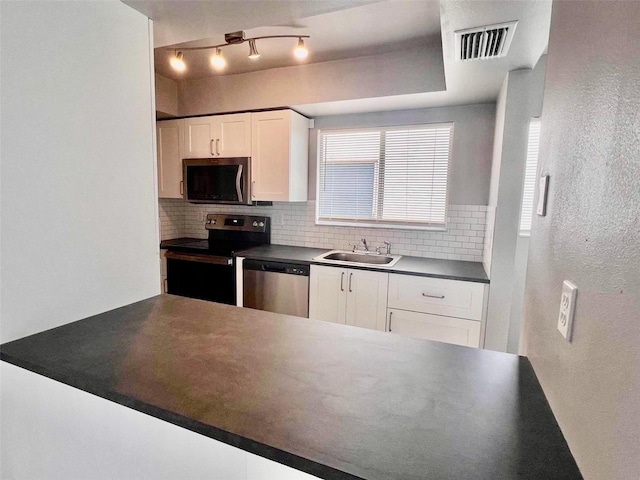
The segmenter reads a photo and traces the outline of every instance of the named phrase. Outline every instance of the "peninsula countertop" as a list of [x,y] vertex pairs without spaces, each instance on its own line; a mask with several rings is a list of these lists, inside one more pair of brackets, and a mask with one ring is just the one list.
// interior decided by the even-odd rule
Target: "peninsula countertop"
[[392,334],[179,297],[165,294],[18,340],[0,346],[2,360],[319,477],[329,479],[409,480],[414,479],[498,480],[503,479],[582,479],[528,360],[524,357],[415,339]]

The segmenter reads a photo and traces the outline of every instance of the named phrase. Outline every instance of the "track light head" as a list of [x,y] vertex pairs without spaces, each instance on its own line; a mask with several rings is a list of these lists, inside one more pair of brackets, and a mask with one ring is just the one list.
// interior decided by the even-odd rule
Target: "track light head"
[[297,46],[294,51],[294,56],[299,59],[303,59],[307,58],[308,54],[308,50],[305,45],[303,40],[301,37],[298,39],[298,43]]
[[210,60],[211,64],[215,70],[221,70],[225,68],[226,66],[226,61],[225,59],[222,55],[221,49],[220,48],[216,48],[215,54],[212,56]]
[[256,44],[254,39],[250,39],[249,42],[250,54],[249,52],[248,58],[255,60],[259,58],[260,54],[257,49]]
[[183,53],[179,50],[170,60],[170,64],[175,71],[180,72],[184,72],[186,69],[186,65],[183,59]]

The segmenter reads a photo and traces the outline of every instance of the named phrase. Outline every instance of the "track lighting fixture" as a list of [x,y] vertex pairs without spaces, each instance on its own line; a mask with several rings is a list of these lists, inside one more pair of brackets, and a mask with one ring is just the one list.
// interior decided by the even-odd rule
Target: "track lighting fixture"
[[215,53],[210,59],[211,65],[215,70],[220,71],[226,67],[226,61],[222,54],[221,48],[231,45],[239,44],[249,42],[249,58],[256,61],[260,56],[256,44],[256,40],[270,38],[297,38],[298,42],[293,55],[300,60],[307,58],[309,52],[304,43],[303,38],[310,38],[309,35],[276,35],[255,37],[246,39],[243,31],[236,32],[225,34],[225,43],[218,45],[199,47],[182,48],[181,50],[176,52],[170,60],[170,64],[177,72],[182,72],[186,69],[186,65],[183,59],[183,51],[215,49]]
[[175,70],[179,72],[184,72],[186,69],[186,65],[183,60],[183,54],[180,50],[170,59],[170,63],[174,70]]

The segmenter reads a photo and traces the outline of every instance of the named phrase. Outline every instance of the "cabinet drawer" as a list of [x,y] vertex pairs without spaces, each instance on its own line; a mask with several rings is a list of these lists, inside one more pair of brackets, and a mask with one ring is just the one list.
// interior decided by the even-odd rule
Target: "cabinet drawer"
[[429,313],[480,321],[482,319],[485,285],[478,283],[449,280],[427,277],[419,277],[407,275],[391,274],[389,280],[388,307],[418,312]]
[[477,348],[480,342],[481,322],[429,314],[392,309],[388,309],[389,332],[412,337]]

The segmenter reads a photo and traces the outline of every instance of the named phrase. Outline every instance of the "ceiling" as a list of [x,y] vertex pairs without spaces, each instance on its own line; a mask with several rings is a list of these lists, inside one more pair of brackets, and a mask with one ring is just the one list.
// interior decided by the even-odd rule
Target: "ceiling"
[[[155,61],[157,73],[177,81],[219,75],[208,67],[211,51],[189,52],[184,53],[189,70],[179,77],[167,64],[174,46],[200,46],[224,43],[224,33],[245,29],[246,37],[289,34],[312,36],[306,42],[310,52],[307,62],[312,63],[392,52],[417,47],[435,36],[441,36],[447,91],[291,106],[304,114],[312,116],[495,102],[506,73],[511,70],[534,67],[547,46],[551,13],[551,0],[504,0],[500,1],[454,0],[386,0],[382,1],[316,0],[248,0],[174,1],[138,0],[122,0],[154,20],[154,35],[156,43]],[[518,20],[519,22],[507,57],[489,60],[459,62],[454,59],[454,30]],[[248,59],[248,43],[224,47],[223,53],[229,63],[224,75],[295,65],[291,52],[297,39],[273,39],[256,42],[262,57],[256,61]]]
[[[303,39],[311,54],[304,63],[315,63],[392,52],[419,46],[429,38],[440,36],[440,13],[438,3],[426,1],[400,1],[394,0],[370,4],[295,20],[284,26],[268,26],[245,30],[245,38],[272,35],[310,35],[310,39]],[[292,52],[297,43],[297,39],[263,39],[256,42],[261,57],[257,60],[248,59],[249,47],[247,43],[225,47],[221,50],[228,63],[223,74],[228,75],[295,65],[300,63],[293,58]],[[169,48],[155,48],[155,64],[157,73],[175,80],[202,78],[219,74],[210,67],[209,57],[214,54],[213,50],[183,52],[188,68],[183,74],[174,71],[169,64],[169,60],[174,54],[174,49],[217,45],[225,43],[223,34],[204,39],[173,45]]]

